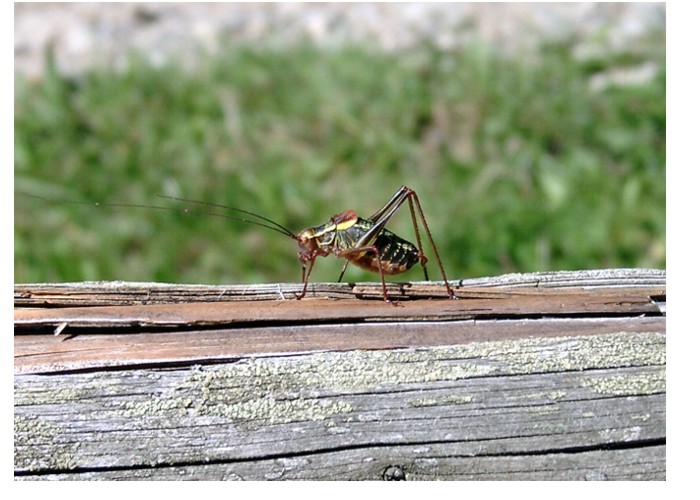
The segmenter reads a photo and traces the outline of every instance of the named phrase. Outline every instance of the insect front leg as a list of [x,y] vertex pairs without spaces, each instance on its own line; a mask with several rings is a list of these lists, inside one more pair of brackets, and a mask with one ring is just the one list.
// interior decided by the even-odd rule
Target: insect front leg
[[[308,281],[316,259],[318,252],[314,251],[311,255],[300,258],[302,265],[302,277],[303,287],[301,292],[299,293],[294,292],[295,298],[298,300],[302,299],[306,294],[307,292]],[[308,268],[306,267],[308,262]]]

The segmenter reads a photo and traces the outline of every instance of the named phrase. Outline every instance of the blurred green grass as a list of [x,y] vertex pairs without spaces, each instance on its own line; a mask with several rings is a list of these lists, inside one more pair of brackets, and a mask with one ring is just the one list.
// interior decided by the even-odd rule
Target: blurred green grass
[[[382,54],[355,47],[327,51],[303,45],[280,50],[233,47],[203,61],[195,71],[180,68],[176,61],[155,69],[136,54],[124,72],[95,69],[77,77],[60,76],[48,57],[48,71],[40,81],[15,81],[15,282],[122,280],[204,283],[296,282],[300,276],[295,242],[269,230],[219,218],[145,209],[44,202],[23,194],[66,200],[181,206],[158,198],[157,194],[188,197],[247,209],[268,216],[295,231],[325,222],[333,214],[351,207],[366,216],[377,210],[402,183],[417,190],[450,279],[516,272],[613,267],[665,267],[665,49],[610,55],[580,61],[572,57],[569,43],[546,44],[535,57],[504,56],[481,46],[453,53],[426,48],[402,54]],[[640,84],[595,87],[593,77],[650,60],[658,64],[661,74]],[[311,281],[335,281],[343,264],[331,257],[318,262]],[[388,228],[413,240],[408,209],[399,212]],[[345,275],[348,281],[377,280],[357,268]],[[397,279],[421,280],[418,268]],[[431,278],[439,278],[431,254]]]

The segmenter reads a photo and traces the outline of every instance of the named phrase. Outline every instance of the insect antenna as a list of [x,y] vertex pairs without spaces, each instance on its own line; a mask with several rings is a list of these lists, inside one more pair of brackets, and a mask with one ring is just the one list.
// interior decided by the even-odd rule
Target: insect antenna
[[179,212],[187,214],[214,216],[252,224],[272,230],[296,240],[297,236],[290,230],[278,223],[252,212],[214,203],[192,200],[161,195],[157,195],[158,197],[229,210],[239,212],[259,218],[264,222],[217,212],[210,210],[194,210],[187,208],[170,207],[158,205],[140,204],[111,203],[107,202],[94,202],[52,199],[26,193],[22,193],[22,195],[52,203],[68,203],[80,205],[132,208],[141,208],[174,212]]
[[[156,197],[177,201],[222,209],[246,214],[257,218],[275,227],[273,227],[256,221],[234,217],[230,217],[237,220],[247,222],[269,228],[295,239],[298,237],[293,232],[284,226],[275,221],[250,211],[233,207],[227,205],[210,202],[170,196],[157,194]],[[228,217],[228,216],[216,213],[220,216]]]

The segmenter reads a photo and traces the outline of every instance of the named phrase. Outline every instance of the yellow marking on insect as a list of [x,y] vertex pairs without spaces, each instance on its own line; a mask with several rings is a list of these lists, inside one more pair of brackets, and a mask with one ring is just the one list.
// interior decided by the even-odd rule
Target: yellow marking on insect
[[339,231],[343,231],[348,229],[357,223],[358,219],[358,216],[356,212],[352,210],[346,210],[335,215],[331,219],[331,224],[335,230]]
[[314,228],[308,229],[310,230],[304,232],[309,239],[314,238],[319,238],[324,235],[330,232],[335,232],[336,225],[330,223]]
[[353,226],[357,223],[357,219],[351,219],[335,225],[336,230],[343,231],[348,229]]

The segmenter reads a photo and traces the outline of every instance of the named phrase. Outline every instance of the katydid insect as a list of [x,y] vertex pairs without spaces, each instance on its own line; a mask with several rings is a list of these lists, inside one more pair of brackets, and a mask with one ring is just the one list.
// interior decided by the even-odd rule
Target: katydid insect
[[[402,185],[385,205],[367,219],[360,218],[354,210],[347,210],[333,216],[328,223],[305,229],[297,235],[291,235],[299,244],[299,259],[302,265],[303,290],[296,298],[301,299],[306,293],[309,276],[317,257],[333,254],[346,260],[338,280],[341,280],[349,263],[380,275],[384,300],[389,303],[396,304],[388,299],[385,276],[405,273],[419,261],[423,269],[425,280],[429,280],[426,264],[428,260],[423,250],[416,217],[417,210],[434,254],[444,281],[448,296],[453,299],[457,298],[450,286],[415,190]],[[406,200],[408,201],[418,248],[385,228],[388,221]]]
[[[386,204],[367,219],[360,218],[354,210],[346,210],[331,217],[329,222],[304,229],[297,234],[277,222],[253,212],[214,203],[167,196],[161,197],[177,201],[233,211],[250,216],[256,219],[236,217],[212,211],[204,211],[199,213],[228,218],[261,226],[283,234],[297,241],[299,246],[298,256],[302,266],[303,291],[294,294],[297,299],[302,299],[307,293],[308,283],[316,258],[332,255],[346,260],[338,280],[341,281],[349,263],[380,275],[384,301],[396,305],[388,296],[385,275],[402,274],[420,262],[426,280],[429,280],[426,264],[428,260],[423,249],[416,216],[417,212],[434,254],[444,282],[448,297],[452,299],[457,298],[449,283],[416,192],[405,186],[401,186]],[[387,223],[407,199],[411,215],[417,246],[407,241],[385,228]],[[151,205],[137,205],[104,203],[105,206],[137,207],[193,213],[193,210]]]

